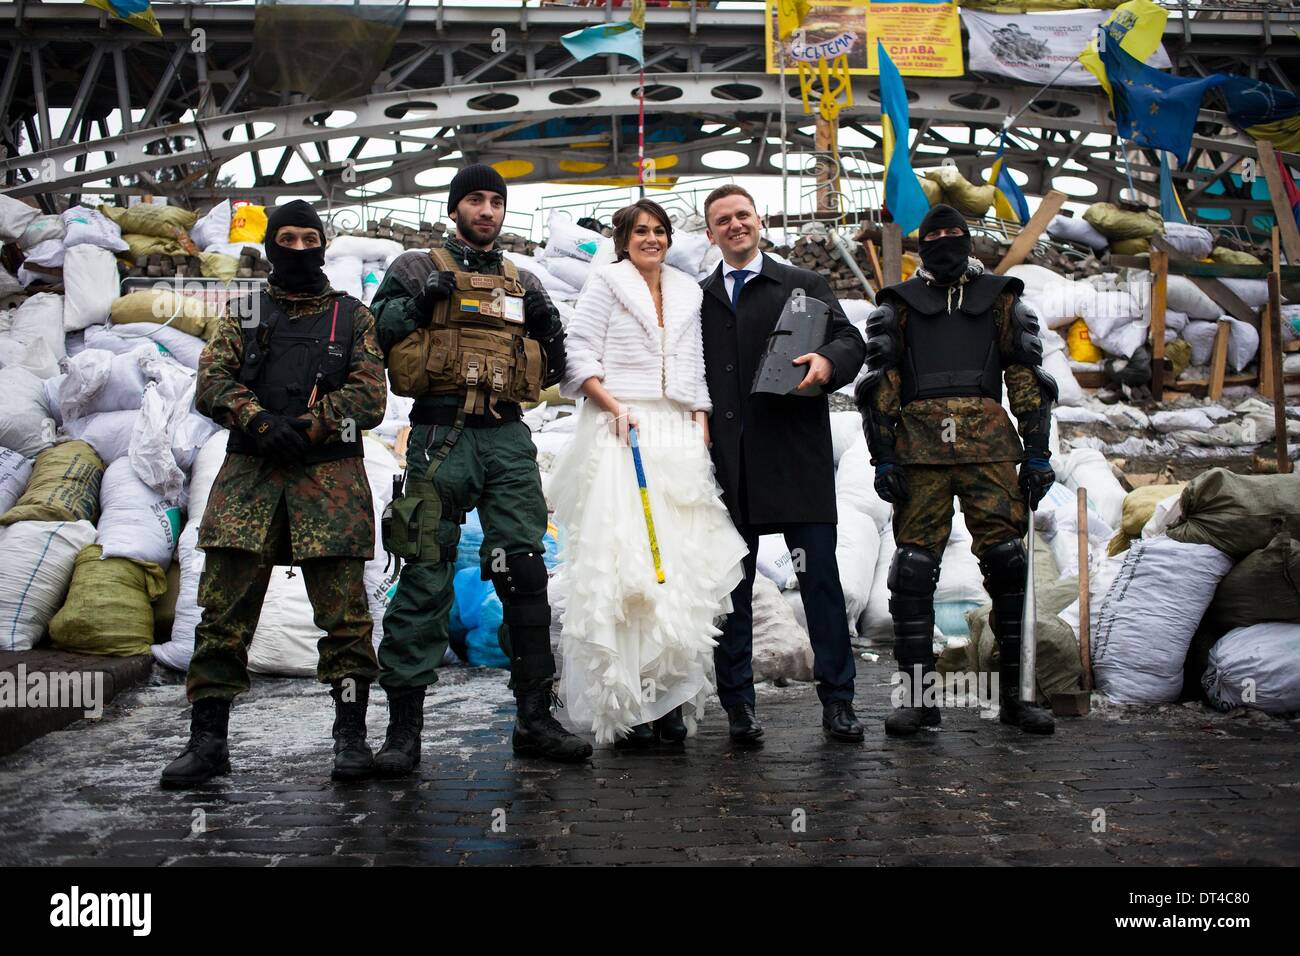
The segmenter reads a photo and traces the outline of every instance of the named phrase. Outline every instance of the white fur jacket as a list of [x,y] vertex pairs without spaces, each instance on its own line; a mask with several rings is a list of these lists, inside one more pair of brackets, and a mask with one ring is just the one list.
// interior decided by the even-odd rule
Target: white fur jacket
[[576,305],[575,313],[566,329],[566,372],[560,387],[562,395],[579,398],[581,384],[593,376],[601,379],[605,388],[618,400],[670,398],[694,410],[712,411],[712,407],[706,385],[701,330],[702,291],[695,279],[665,264],[660,275],[665,326],[660,329],[649,286],[631,261],[626,259],[596,268]]

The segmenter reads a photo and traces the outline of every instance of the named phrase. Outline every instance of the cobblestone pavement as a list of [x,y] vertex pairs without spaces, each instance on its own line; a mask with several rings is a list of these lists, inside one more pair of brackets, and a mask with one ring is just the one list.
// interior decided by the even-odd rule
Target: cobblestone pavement
[[[760,687],[759,712],[768,732],[764,748],[734,751],[718,710],[686,746],[636,754],[599,750],[588,766],[567,767],[515,759],[507,746],[512,706],[503,671],[449,669],[426,701],[425,758],[416,779],[332,784],[329,700],[323,687],[310,681],[261,680],[231,715],[234,773],[196,792],[159,791],[157,774],[187,739],[188,714],[181,685],[166,677],[122,695],[99,722],[81,721],[0,760],[0,863],[188,865],[647,863],[1136,864],[1295,864],[1300,861],[1300,774],[1296,760],[1299,724],[1256,715],[1236,719],[1191,706],[1138,712],[1101,708],[1084,720],[1060,721],[1055,738],[1030,738],[970,710],[946,712],[943,730],[904,742],[883,738],[889,668],[887,660],[859,666],[858,708],[869,729],[864,746],[825,741],[812,686]],[[380,692],[370,710],[371,741],[378,746],[388,714]]]

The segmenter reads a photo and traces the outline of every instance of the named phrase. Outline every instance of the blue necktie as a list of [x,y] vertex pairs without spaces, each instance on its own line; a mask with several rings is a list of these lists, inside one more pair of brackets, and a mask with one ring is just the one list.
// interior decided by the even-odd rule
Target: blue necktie
[[733,283],[731,298],[733,312],[738,313],[738,299],[742,288],[745,283],[750,272],[748,270],[741,269],[732,271]]

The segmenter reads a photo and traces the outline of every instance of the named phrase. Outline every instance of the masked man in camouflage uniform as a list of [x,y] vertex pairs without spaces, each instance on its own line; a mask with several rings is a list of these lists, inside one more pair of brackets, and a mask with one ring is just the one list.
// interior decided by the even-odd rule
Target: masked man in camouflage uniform
[[331,288],[324,273],[324,227],[310,204],[298,200],[276,208],[269,216],[266,247],[272,270],[267,291],[231,306],[200,358],[195,407],[230,430],[226,459],[216,479],[200,526],[198,543],[206,558],[197,596],[203,609],[187,680],[187,694],[192,703],[191,738],[183,753],[162,772],[163,788],[187,788],[229,770],[227,727],[232,698],[248,689],[247,656],[274,565],[299,564],[317,625],[326,635],[319,640],[319,680],[330,685],[335,705],[333,778],[360,779],[373,771],[373,755],[365,741],[365,719],[370,682],[379,675],[372,642],[373,625],[363,585],[363,567],[374,551],[374,508],[362,458],[361,432],[382,421],[387,395],[372,314],[356,299]]
[[488,165],[472,165],[460,171],[449,186],[448,209],[457,229],[442,249],[402,254],[391,264],[372,304],[394,392],[413,396],[405,489],[386,518],[386,546],[407,558],[384,618],[384,635],[379,649],[380,681],[390,699],[390,721],[384,746],[376,757],[377,773],[395,778],[411,773],[419,762],[425,688],[434,683],[447,645],[457,542],[466,513],[477,507],[484,533],[480,556],[482,580],[490,580],[501,600],[517,715],[512,741],[515,753],[577,763],[591,756],[591,745],[564,730],[551,713],[555,667],[549,636],[550,615],[543,547],[548,515],[530,431],[521,418],[520,401],[536,400],[538,390],[561,380],[565,365],[564,332],[557,312],[534,275],[519,271],[494,246],[505,216],[506,184]]
[[[1027,531],[1026,498],[1033,508],[1055,480],[1049,461],[1050,405],[1057,393],[1055,382],[1041,367],[1042,351],[1036,315],[1018,298],[1023,288],[1019,280],[985,273],[981,262],[970,257],[972,242],[964,216],[941,204],[930,210],[919,228],[921,265],[913,279],[881,291],[867,325],[867,373],[855,390],[881,498],[894,504],[893,525],[897,548],[888,577],[897,664],[913,705],[936,668],[932,642],[935,621],[934,598],[943,550],[950,534],[954,496],[958,497],[993,605],[992,620],[1000,657],[999,684],[1000,719],[1033,733],[1052,733],[1051,713],[1018,700],[1021,623],[1028,558],[1021,538]],[[886,733],[902,737],[941,723],[936,706],[904,706],[886,718]],[[1019,437],[1000,401],[1003,378],[1019,425]]]

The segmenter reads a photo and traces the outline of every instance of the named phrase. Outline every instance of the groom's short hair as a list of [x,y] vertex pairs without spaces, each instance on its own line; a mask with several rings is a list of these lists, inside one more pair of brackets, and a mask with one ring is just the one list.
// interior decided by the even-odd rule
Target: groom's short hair
[[744,196],[757,213],[757,209],[755,201],[751,194],[745,189],[737,184],[732,183],[722,185],[714,189],[707,197],[704,204],[704,217],[706,226],[709,226],[708,213],[710,205],[714,202],[728,196],[737,195]]

